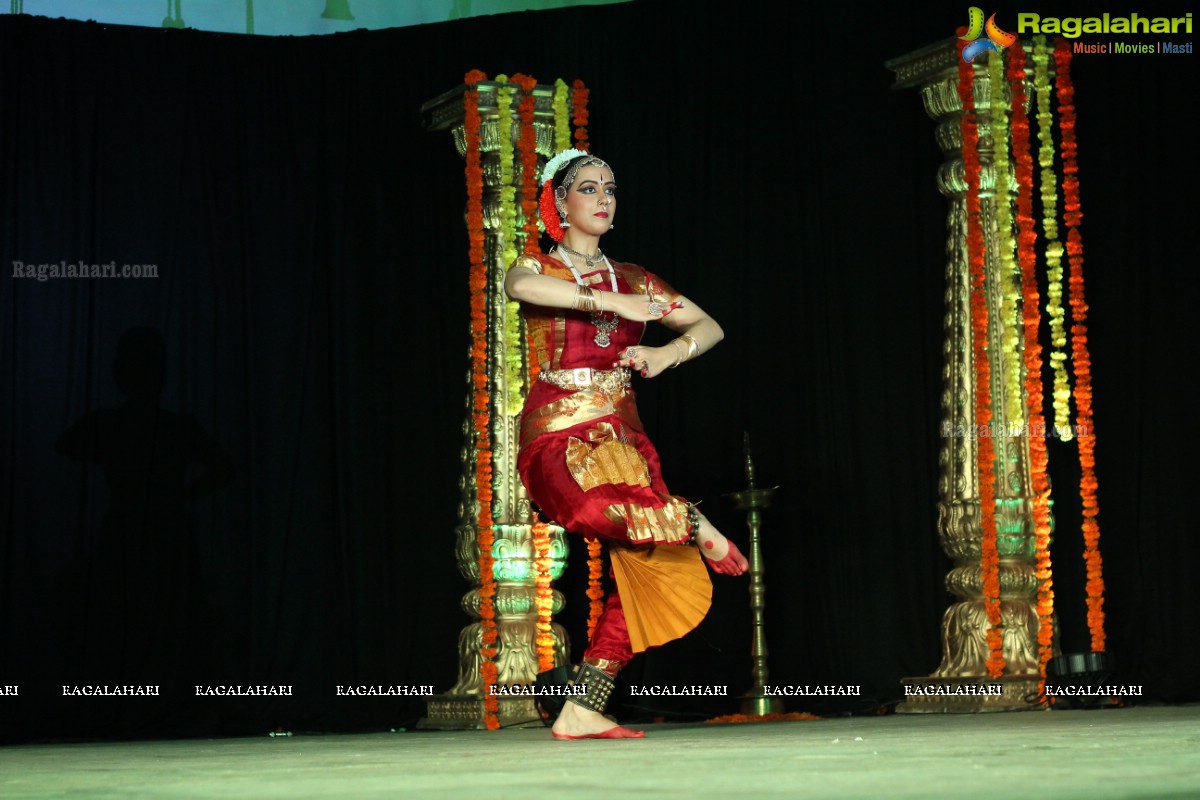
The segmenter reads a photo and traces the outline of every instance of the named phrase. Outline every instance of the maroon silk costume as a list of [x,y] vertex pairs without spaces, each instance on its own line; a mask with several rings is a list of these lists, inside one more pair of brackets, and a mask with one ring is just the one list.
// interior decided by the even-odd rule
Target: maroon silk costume
[[[547,517],[570,532],[601,539],[609,549],[618,591],[611,593],[586,655],[625,663],[636,653],[682,635],[696,625],[707,611],[712,587],[696,549],[689,546],[687,502],[670,494],[662,478],[659,458],[638,417],[633,390],[618,379],[611,366],[623,350],[641,340],[646,324],[620,318],[606,348],[595,341],[598,330],[590,313],[521,304],[539,372],[561,379],[559,385],[539,379],[532,383],[522,415],[520,451],[517,466],[529,496]],[[679,296],[670,286],[639,266],[613,262],[619,293],[649,294],[668,304]],[[516,264],[562,280],[576,281],[569,268],[548,256],[522,257]],[[601,291],[611,290],[607,268],[581,275],[584,284]],[[591,370],[604,371],[612,380],[591,381]]]

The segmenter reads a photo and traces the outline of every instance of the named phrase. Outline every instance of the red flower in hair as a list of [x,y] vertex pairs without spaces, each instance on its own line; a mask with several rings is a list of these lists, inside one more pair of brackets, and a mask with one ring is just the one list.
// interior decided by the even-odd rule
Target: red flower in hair
[[565,235],[562,227],[560,217],[556,205],[556,199],[551,180],[547,180],[543,185],[540,200],[540,215],[547,233],[555,242],[561,241]]

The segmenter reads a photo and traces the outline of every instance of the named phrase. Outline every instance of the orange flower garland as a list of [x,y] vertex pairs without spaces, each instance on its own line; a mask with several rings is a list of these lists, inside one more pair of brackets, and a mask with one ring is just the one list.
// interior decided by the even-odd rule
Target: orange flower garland
[[1095,438],[1092,402],[1090,356],[1087,346],[1087,304],[1084,297],[1083,248],[1079,227],[1082,217],[1076,156],[1074,90],[1070,75],[1072,55],[1070,43],[1060,38],[1055,42],[1056,88],[1059,104],[1059,124],[1063,171],[1063,194],[1064,224],[1068,228],[1067,249],[1069,264],[1069,300],[1072,316],[1072,358],[1079,458],[1081,469],[1082,529],[1085,543],[1084,558],[1086,565],[1087,617],[1093,652],[1103,652],[1106,647],[1102,561],[1098,546],[1100,533],[1098,521],[1097,479],[1095,473]]
[[483,180],[480,133],[481,125],[476,84],[487,79],[486,73],[473,69],[465,75],[464,107],[466,147],[467,219],[469,242],[469,287],[471,295],[470,314],[472,342],[473,427],[475,434],[475,483],[479,506],[477,525],[477,544],[479,553],[480,611],[482,631],[481,664],[485,724],[490,729],[498,729],[498,697],[492,692],[498,678],[496,662],[498,636],[496,628],[494,602],[496,590],[493,569],[494,522],[491,511],[492,495],[492,458],[489,424],[488,359],[486,306],[487,276],[482,198]]
[[[965,198],[967,222],[967,251],[971,282],[970,301],[973,355],[975,367],[975,430],[989,432],[992,418],[990,392],[990,369],[988,359],[988,311],[985,292],[985,246],[981,222],[979,137],[975,111],[973,66],[961,58],[962,40],[957,44],[960,50],[958,91],[963,109],[961,121],[962,151],[966,189]],[[995,514],[994,438],[986,434],[976,437],[982,537],[982,553],[981,560],[984,604],[989,624],[987,634],[988,652],[987,667],[990,677],[1000,677],[1005,672],[999,578],[999,560]]]
[[587,632],[588,640],[591,640],[594,630],[604,609],[604,591],[601,584],[602,576],[602,546],[598,538],[591,538],[586,540],[589,554],[588,568],[589,576],[587,596],[590,602]]
[[1029,121],[1026,109],[1026,53],[1018,40],[1008,48],[1009,59],[1007,76],[1011,89],[1011,137],[1018,189],[1017,202],[1017,259],[1020,267],[1024,328],[1024,354],[1026,401],[1029,429],[1030,473],[1033,493],[1032,508],[1035,531],[1035,573],[1038,580],[1037,609],[1039,621],[1039,697],[1045,702],[1045,682],[1046,668],[1053,654],[1053,586],[1050,554],[1051,518],[1049,505],[1050,489],[1047,471],[1048,457],[1045,429],[1041,347],[1038,336],[1041,321],[1039,292],[1036,273],[1036,235],[1033,211],[1033,159],[1031,154]]
[[589,92],[582,80],[577,79],[573,83],[572,101],[573,105],[573,123],[576,127],[574,134],[577,149],[589,152],[588,133],[587,129],[588,121],[588,111],[587,107]]
[[533,93],[537,83],[536,79],[518,72],[511,80],[521,86],[522,96],[519,105],[519,114],[521,123],[520,144],[522,167],[522,198],[521,205],[524,218],[523,230],[525,235],[524,252],[532,254],[540,251],[538,240],[537,164],[536,135],[534,119],[536,101]]
[[538,672],[546,672],[555,668],[555,639],[551,624],[553,600],[551,584],[551,551],[550,526],[538,520],[532,527],[532,536],[535,560],[536,605],[537,615],[535,644],[538,658]]

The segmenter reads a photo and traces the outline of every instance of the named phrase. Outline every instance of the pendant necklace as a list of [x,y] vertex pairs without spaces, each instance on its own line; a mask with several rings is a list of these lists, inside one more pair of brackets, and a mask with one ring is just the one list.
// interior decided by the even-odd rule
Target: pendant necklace
[[[615,271],[611,264],[599,249],[593,257],[573,250],[560,242],[557,247],[565,262],[571,271],[576,282],[580,287],[585,285],[581,274],[572,262],[568,253],[571,253],[584,259],[590,271],[598,261],[602,261],[607,268],[613,293],[617,293],[618,289]],[[590,320],[597,329],[594,341],[598,346],[606,348],[611,345],[611,335],[617,328],[619,324],[619,316],[614,312],[611,320],[605,318],[604,312],[592,311]]]

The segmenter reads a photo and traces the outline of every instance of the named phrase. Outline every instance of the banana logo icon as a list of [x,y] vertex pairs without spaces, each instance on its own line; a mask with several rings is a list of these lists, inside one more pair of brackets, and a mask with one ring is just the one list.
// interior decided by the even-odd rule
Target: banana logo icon
[[970,7],[968,10],[969,19],[965,34],[959,36],[959,40],[969,41],[977,39],[983,31],[984,25],[984,12],[979,7]]

